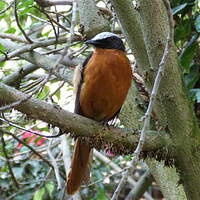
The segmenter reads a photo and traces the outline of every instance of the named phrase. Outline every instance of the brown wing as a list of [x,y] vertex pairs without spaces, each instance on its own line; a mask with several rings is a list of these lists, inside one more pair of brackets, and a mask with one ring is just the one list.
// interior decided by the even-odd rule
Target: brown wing
[[83,115],[89,118],[93,119],[97,121],[106,121],[110,120],[115,117],[118,112],[119,112],[121,107],[124,102],[131,84],[132,73],[129,61],[124,52],[119,50],[109,49],[96,49],[92,56],[88,62],[83,72],[83,80],[80,93],[79,100],[81,111]]
[[81,112],[80,101],[80,94],[81,88],[83,81],[83,76],[84,70],[88,62],[92,56],[92,52],[85,60],[82,65],[83,66],[77,66],[77,68],[75,69],[74,82],[73,80],[74,84],[75,97],[76,95],[75,100],[75,104],[74,113],[76,113],[82,115],[83,115],[82,110]]

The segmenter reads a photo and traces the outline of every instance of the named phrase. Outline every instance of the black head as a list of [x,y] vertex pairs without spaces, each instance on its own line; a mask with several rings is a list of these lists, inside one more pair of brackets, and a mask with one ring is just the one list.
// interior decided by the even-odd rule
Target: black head
[[98,48],[112,49],[116,49],[120,50],[125,51],[125,47],[122,40],[121,40],[119,36],[113,33],[109,32],[103,32],[99,34],[98,34],[93,38],[91,40],[87,40],[85,43],[87,44],[91,44]]

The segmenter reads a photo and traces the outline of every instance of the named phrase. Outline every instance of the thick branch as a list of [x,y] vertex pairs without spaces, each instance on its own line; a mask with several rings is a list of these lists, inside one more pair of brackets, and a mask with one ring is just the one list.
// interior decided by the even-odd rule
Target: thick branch
[[34,71],[39,68],[38,66],[31,64],[27,65],[25,67],[21,68],[18,70],[9,75],[2,79],[2,82],[5,84],[12,86],[18,87],[21,82],[21,79],[25,77],[28,74]]
[[125,34],[128,41],[128,45],[131,47],[132,51],[133,52],[140,70],[150,66],[148,57],[145,46],[144,40],[142,36],[142,32],[140,24],[139,17],[137,10],[135,9],[131,0],[122,1],[120,0],[111,0],[112,4],[113,5],[123,30],[124,34]]
[[[116,128],[102,128],[101,124],[81,116],[69,112],[64,110],[57,106],[49,104],[40,100],[31,98],[22,104],[16,107],[16,109],[34,119],[39,119],[43,121],[51,124],[58,127],[63,131],[72,133],[72,135],[76,136],[82,136],[86,137],[85,139],[89,138],[92,145],[99,149],[105,144],[111,143],[114,144],[113,149],[114,150],[119,153],[128,153],[133,152],[135,146],[138,140],[139,136],[133,130],[129,130]],[[8,104],[26,98],[27,95],[19,91],[12,88],[1,83],[0,86],[0,101]],[[146,143],[144,145],[143,151],[147,151],[160,148],[167,143],[170,143],[168,136],[164,134],[159,134],[158,131],[155,135],[153,132],[148,132],[147,137]]]
[[[180,70],[177,61],[177,54],[174,45],[171,52],[170,52],[166,67],[165,73],[162,79],[155,109],[160,125],[164,127],[168,127],[169,132],[175,133],[171,135],[174,145],[175,163],[180,172],[181,179],[183,183],[188,199],[198,199],[200,195],[200,183],[199,179],[200,173],[200,152],[195,150],[199,145],[200,136],[199,132],[200,132],[197,122],[183,84]],[[160,56],[162,55],[166,36],[168,31],[167,18],[167,12],[165,12],[164,4],[159,0],[150,1],[140,0],[140,14],[142,22],[143,32],[151,66],[155,71],[151,72],[152,81],[154,73],[157,70],[156,66],[158,65]],[[194,185],[196,186],[194,190]]]
[[[162,20],[158,13],[158,7],[157,5],[150,16],[149,12],[151,11],[150,6],[146,6],[146,10],[142,12],[146,15],[145,19],[148,19],[148,26],[144,27],[143,23],[143,19],[141,15],[141,8],[139,4],[138,9],[134,9],[131,0],[124,1],[116,0],[112,0],[115,10],[121,24],[123,31],[126,35],[127,41],[133,52],[139,66],[139,70],[145,79],[146,85],[152,86],[153,80],[150,84],[149,78],[150,76],[149,71],[153,72],[149,63],[147,53],[143,55],[142,51],[146,51],[144,40],[149,40],[153,35],[155,37],[154,41],[148,42],[149,47],[151,47],[155,50],[162,52],[158,54],[157,52],[152,56],[151,54],[151,60],[158,61],[153,66],[157,66],[163,53],[163,49],[161,50],[159,41],[159,35],[158,31],[161,31],[164,23],[168,28],[167,14],[165,18],[162,22],[158,21],[153,23],[158,27],[152,27],[152,19],[158,14],[158,19]],[[171,168],[163,168],[163,166],[159,168],[154,168],[153,171],[159,175],[155,178],[160,187],[168,187],[168,180],[173,188],[174,193],[172,196],[170,191],[165,197],[169,199],[179,199],[179,190],[180,186],[177,188],[177,181],[172,179],[172,177],[177,175],[175,170]],[[122,116],[124,118],[122,123],[126,126],[136,126],[134,115],[129,111],[135,109],[135,105],[130,104],[134,101],[129,101],[130,103],[125,112]],[[177,106],[172,99],[173,95],[167,95],[159,101],[168,101],[169,106],[172,106],[172,103],[175,107]],[[166,74],[170,77],[169,81],[175,88],[177,85],[177,83],[173,84],[171,80],[175,80],[178,75],[172,71],[172,72]],[[162,176],[168,173],[168,174],[172,175],[163,181]],[[154,4],[156,1],[142,1],[148,4]],[[158,113],[160,114],[165,114],[164,106],[160,106],[163,110]],[[166,33],[163,37],[165,43],[167,34]],[[171,90],[171,86],[166,86],[167,90]],[[172,117],[174,108],[172,108],[170,112]],[[173,70],[173,64],[171,63],[169,65]],[[143,34],[147,35],[147,32],[149,35],[143,38]],[[158,32],[152,35],[153,30]],[[171,121],[177,124],[176,119]],[[178,124],[178,125],[182,126],[183,121]],[[166,91],[166,89],[162,89],[162,93]],[[183,108],[179,110],[182,112],[185,109]],[[141,26],[137,24],[142,21]],[[154,47],[155,43],[159,46]],[[144,42],[137,43],[142,40]],[[178,83],[179,86],[183,83]],[[168,122],[168,119],[163,121]],[[176,125],[176,130],[179,129]],[[139,19],[137,15],[140,15]],[[136,20],[136,26],[134,25]],[[154,161],[152,161],[147,164],[149,164]],[[182,117],[182,114],[179,115]],[[162,3],[161,1],[158,2]]]
[[59,5],[72,5],[73,1],[74,0],[35,0],[39,5],[43,7],[47,7]]
[[145,191],[147,191],[147,190],[152,183],[153,181],[153,177],[148,169],[141,177],[138,181],[135,187],[130,191],[125,200],[139,200],[141,198]]
[[97,34],[97,33],[105,31],[109,31],[110,29],[108,19],[107,21],[99,11],[96,5],[94,0],[77,0],[78,7],[80,16],[80,22],[83,27],[83,33],[88,37],[86,38],[90,38]]

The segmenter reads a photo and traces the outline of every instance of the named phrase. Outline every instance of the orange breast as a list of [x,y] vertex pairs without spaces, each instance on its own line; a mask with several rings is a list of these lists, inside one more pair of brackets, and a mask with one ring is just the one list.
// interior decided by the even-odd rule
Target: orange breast
[[124,52],[119,50],[109,49],[103,49],[97,48],[90,59],[85,68],[83,76],[83,83],[81,88],[80,97],[80,104],[83,114],[87,117],[98,121],[102,121],[107,120],[113,117],[118,111],[121,107],[126,97],[131,84],[132,73],[129,61]]

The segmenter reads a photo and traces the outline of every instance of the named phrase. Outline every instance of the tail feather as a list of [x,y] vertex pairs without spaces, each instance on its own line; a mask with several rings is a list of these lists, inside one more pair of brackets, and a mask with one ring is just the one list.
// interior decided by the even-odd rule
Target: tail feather
[[75,148],[72,160],[71,168],[67,179],[67,193],[71,195],[78,191],[82,183],[86,183],[89,181],[90,177],[90,158],[91,152],[92,152],[90,147],[89,144],[81,142],[80,139],[77,139],[76,141]]

